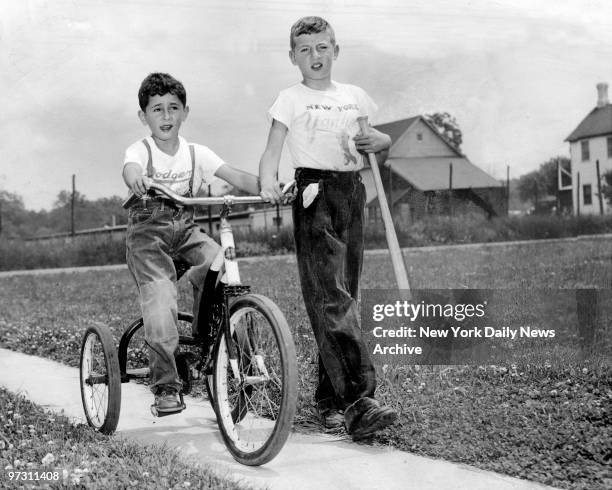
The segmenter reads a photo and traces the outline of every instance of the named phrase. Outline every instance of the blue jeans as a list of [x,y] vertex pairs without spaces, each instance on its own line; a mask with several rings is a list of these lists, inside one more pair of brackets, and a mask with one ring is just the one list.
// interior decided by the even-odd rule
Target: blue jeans
[[[359,310],[359,283],[363,260],[363,229],[365,198],[365,190],[358,172],[331,172],[308,169],[298,169],[295,174],[299,193],[293,204],[294,233],[298,266],[305,305],[319,350],[319,380],[315,398],[320,409],[343,409],[360,398],[373,397],[376,385],[375,371],[362,337]],[[303,208],[302,192],[311,183],[319,183],[319,193],[310,206]]]
[[175,356],[178,350],[178,334],[177,277],[174,261],[182,261],[193,266],[189,272],[189,278],[193,286],[194,294],[194,313],[198,307],[206,274],[212,262],[221,247],[193,222],[194,212],[192,208],[178,208],[163,202],[148,202],[145,209],[140,202],[129,209],[126,243],[127,249],[126,255],[128,267],[137,284],[145,331],[145,339],[149,349],[149,355],[151,390],[155,393],[161,387],[167,386],[180,390],[181,382],[177,372]]

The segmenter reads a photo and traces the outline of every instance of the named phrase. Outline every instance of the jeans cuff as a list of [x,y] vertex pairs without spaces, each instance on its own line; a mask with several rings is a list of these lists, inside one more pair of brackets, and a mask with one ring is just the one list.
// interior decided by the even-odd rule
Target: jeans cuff
[[316,407],[319,412],[323,412],[332,409],[343,410],[344,408],[337,400],[335,397],[329,397],[316,401]]

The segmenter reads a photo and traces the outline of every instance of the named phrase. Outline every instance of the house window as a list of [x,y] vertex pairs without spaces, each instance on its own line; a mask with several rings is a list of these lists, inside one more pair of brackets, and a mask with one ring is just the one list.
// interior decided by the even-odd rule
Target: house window
[[607,154],[608,158],[612,158],[612,137],[608,137],[607,140]]
[[418,141],[422,141],[423,139],[423,134],[421,133],[417,133],[417,139]]
[[592,185],[588,184],[587,185],[583,185],[583,204],[586,205],[591,205],[592,203],[592,193],[591,186]]
[[375,222],[382,221],[382,216],[380,208],[376,205],[375,205],[368,207],[368,218],[370,222]]
[[585,140],[581,142],[581,155],[582,161],[588,161],[590,158],[589,144],[589,140]]

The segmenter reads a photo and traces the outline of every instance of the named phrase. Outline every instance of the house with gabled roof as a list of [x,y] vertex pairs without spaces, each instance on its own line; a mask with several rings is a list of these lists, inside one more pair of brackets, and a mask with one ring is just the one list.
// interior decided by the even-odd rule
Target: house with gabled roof
[[598,83],[597,88],[597,104],[569,135],[565,140],[570,144],[571,171],[573,206],[574,214],[602,214],[612,212],[612,207],[605,199],[600,191],[600,187],[604,185],[603,175],[608,171],[612,170],[612,106],[608,99],[608,83]]
[[[374,126],[380,131],[390,135],[392,142],[386,163],[381,168],[381,175],[396,224],[408,223],[415,219],[432,212],[447,212],[469,203],[474,207],[483,211],[487,216],[506,215],[507,209],[506,186],[475,165],[444,135],[439,132],[424,116],[418,116]],[[370,167],[361,171],[367,194],[367,212],[369,221],[377,221],[380,213],[376,191]]]

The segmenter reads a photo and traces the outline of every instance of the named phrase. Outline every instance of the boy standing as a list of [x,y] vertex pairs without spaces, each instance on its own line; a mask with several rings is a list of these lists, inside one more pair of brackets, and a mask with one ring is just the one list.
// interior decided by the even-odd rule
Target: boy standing
[[376,384],[374,368],[361,336],[358,297],[363,255],[363,229],[365,190],[358,171],[363,167],[363,152],[375,153],[380,162],[384,161],[391,141],[390,137],[372,128],[365,134],[359,134],[358,116],[373,115],[376,105],[364,91],[356,86],[338,83],[331,79],[332,65],[339,52],[332,27],[321,17],[304,17],[291,27],[289,58],[299,68],[303,78],[302,82],[282,91],[269,111],[272,121],[266,148],[260,162],[261,196],[278,202],[282,197],[276,175],[285,138],[292,156],[297,186],[297,197],[293,204],[294,233],[299,273],[305,304],[319,349],[319,379],[315,397],[319,413],[326,427],[340,427],[343,423],[354,439],[361,439],[392,423],[397,415],[392,409],[381,406],[374,398]]
[[[178,374],[174,355],[178,348],[177,293],[175,259],[196,267],[189,276],[194,288],[194,313],[197,313],[204,278],[220,247],[193,222],[194,208],[178,206],[171,201],[158,196],[135,202],[129,209],[127,236],[127,264],[137,284],[144,323],[145,336],[149,351],[151,388],[155,395],[154,409],[163,414],[178,412],[185,408],[178,395],[182,385]],[[147,193],[150,181],[165,185],[178,194],[194,196],[203,182],[210,182],[214,175],[254,195],[259,194],[258,178],[231,167],[206,146],[188,143],[179,135],[179,131],[189,112],[185,89],[179,81],[164,73],[152,73],[143,80],[138,95],[140,110],[138,114],[141,122],[150,129],[151,135],[129,146],[125,153],[123,172],[124,181],[134,195],[140,197]]]

